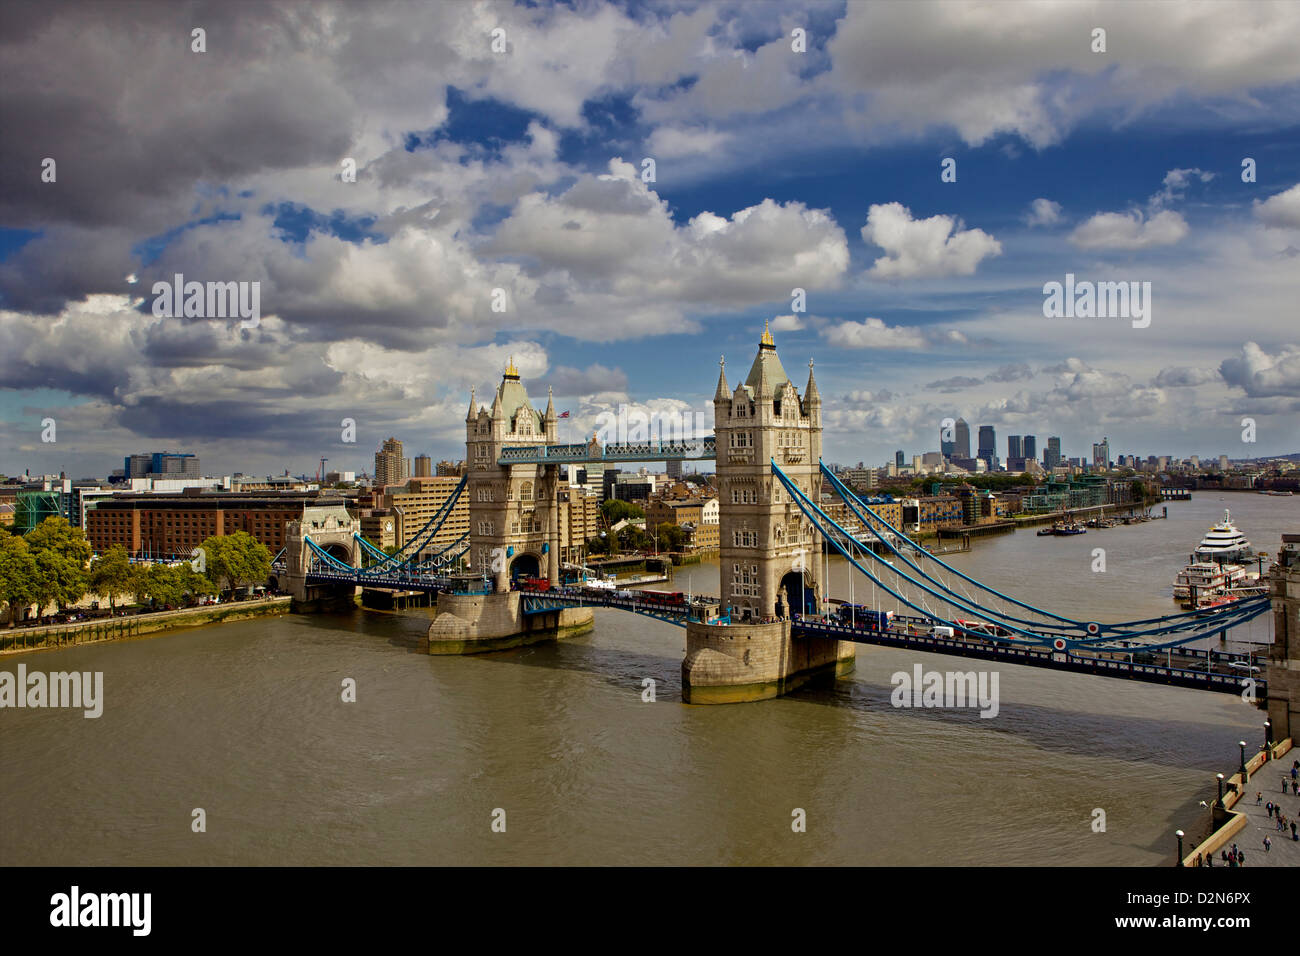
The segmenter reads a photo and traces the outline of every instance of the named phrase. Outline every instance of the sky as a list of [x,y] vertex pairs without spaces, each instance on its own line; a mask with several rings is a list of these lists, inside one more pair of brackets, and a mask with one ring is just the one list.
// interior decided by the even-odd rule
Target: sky
[[[1090,457],[1091,443],[1108,437],[1113,454],[1256,457],[1300,450],[1300,3],[769,2],[451,3],[19,3],[0,4],[0,417],[0,473],[104,476],[132,452],[197,452],[208,474],[314,473],[322,456],[333,470],[371,470],[378,445],[393,434],[409,454],[461,459],[470,389],[486,403],[511,356],[539,409],[553,390],[565,441],[587,434],[619,408],[709,421],[721,357],[733,386],[745,376],[768,322],[786,370],[802,390],[811,359],[824,403],[826,459],[873,464],[937,449],[945,417],[996,427],[1001,456],[1009,434],[1061,435],[1066,457]],[[258,283],[258,324],[235,317],[158,315],[156,282]],[[1047,288],[1078,283],[1124,283],[1150,308],[1144,315],[1046,316]]]

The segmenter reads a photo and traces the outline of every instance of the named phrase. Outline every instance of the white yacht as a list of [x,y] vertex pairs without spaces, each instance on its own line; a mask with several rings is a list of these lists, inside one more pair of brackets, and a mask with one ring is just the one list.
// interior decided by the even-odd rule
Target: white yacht
[[1192,562],[1233,563],[1253,561],[1255,557],[1254,549],[1241,531],[1232,523],[1229,511],[1225,509],[1223,521],[1215,525],[1209,530],[1192,556]]
[[1174,581],[1173,595],[1177,599],[1187,599],[1194,596],[1198,603],[1238,588],[1258,584],[1259,572],[1251,570],[1246,566],[1257,559],[1254,549],[1243,533],[1232,523],[1229,511],[1225,510],[1223,521],[1212,526],[1189,559],[1189,564],[1180,571]]

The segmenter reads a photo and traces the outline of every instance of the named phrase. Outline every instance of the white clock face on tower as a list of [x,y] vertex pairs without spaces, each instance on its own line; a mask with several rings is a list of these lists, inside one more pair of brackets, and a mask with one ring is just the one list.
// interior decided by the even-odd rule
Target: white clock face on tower
[[389,532],[393,532],[393,523],[390,521],[385,523],[385,531]]

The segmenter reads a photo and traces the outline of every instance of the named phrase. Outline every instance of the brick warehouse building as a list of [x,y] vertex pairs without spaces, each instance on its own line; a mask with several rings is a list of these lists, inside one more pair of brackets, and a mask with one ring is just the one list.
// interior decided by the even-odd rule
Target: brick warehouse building
[[315,492],[213,492],[194,489],[196,493],[168,494],[121,494],[97,501],[87,509],[85,534],[97,554],[119,543],[132,555],[188,555],[208,537],[245,531],[275,553],[286,544],[285,527],[290,521],[301,520],[305,505],[323,503]]

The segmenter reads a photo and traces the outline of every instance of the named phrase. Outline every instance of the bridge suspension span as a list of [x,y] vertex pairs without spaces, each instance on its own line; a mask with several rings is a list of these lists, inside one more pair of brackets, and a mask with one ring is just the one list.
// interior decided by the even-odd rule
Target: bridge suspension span
[[[953,628],[955,633],[970,632],[974,622],[979,637],[996,642],[1047,647],[1057,653],[1082,648],[1097,651],[1131,651],[1136,643],[1146,651],[1183,645],[1246,622],[1268,612],[1270,605],[1266,597],[1245,599],[1219,609],[1187,612],[1118,623],[1075,620],[1007,595],[959,571],[925,549],[883,519],[852,492],[821,462],[821,474],[874,540],[872,547],[845,529],[772,461],[772,474],[826,542],[856,570],[901,604],[937,625]],[[876,552],[881,547],[892,559]]]

